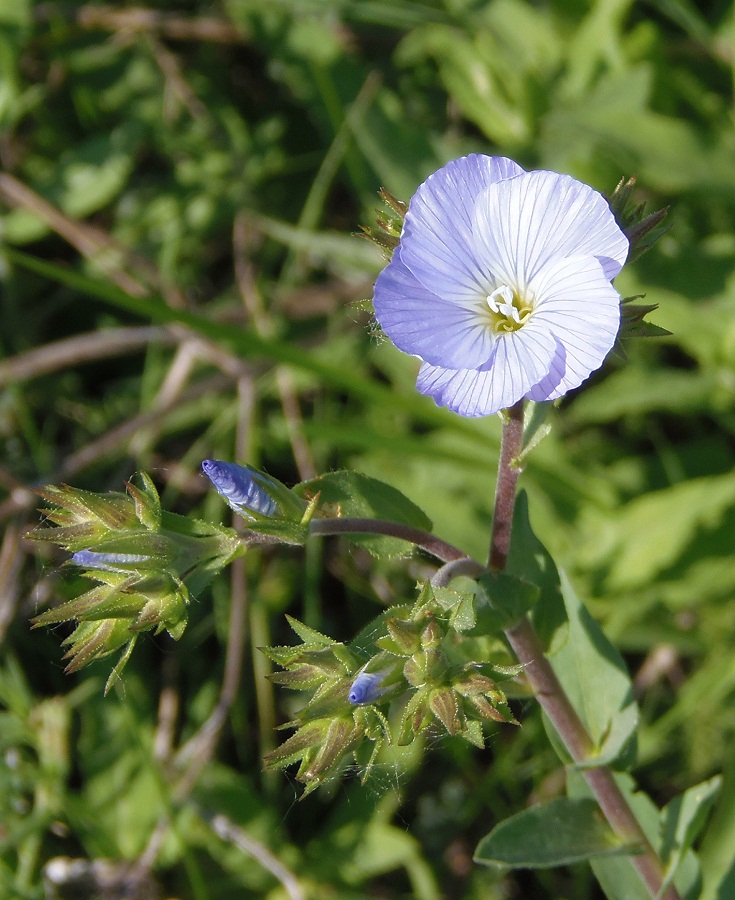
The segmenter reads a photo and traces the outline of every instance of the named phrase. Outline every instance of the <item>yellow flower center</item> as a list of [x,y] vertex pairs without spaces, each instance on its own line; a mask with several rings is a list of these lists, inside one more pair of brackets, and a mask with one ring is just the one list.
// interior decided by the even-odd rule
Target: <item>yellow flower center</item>
[[519,330],[529,318],[533,309],[532,305],[527,299],[523,299],[507,285],[501,285],[486,297],[487,309],[492,330],[497,333],[507,333]]

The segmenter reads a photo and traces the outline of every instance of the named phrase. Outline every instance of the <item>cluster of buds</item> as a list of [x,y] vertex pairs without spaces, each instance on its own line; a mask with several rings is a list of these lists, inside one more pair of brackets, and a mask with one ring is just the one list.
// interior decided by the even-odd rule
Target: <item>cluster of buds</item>
[[129,658],[139,634],[150,629],[156,633],[167,631],[175,640],[181,637],[187,623],[189,601],[225,566],[245,548],[234,531],[163,511],[154,485],[146,474],[140,473],[137,484],[127,483],[127,494],[116,492],[97,494],[63,485],[46,487],[37,491],[51,506],[45,511],[46,519],[57,527],[41,527],[30,534],[33,539],[55,543],[73,554],[69,562],[81,569],[83,575],[99,583],[81,596],[35,617],[34,627],[76,621],[75,630],[65,639],[67,672],[75,672],[90,662],[125,648],[107,683],[108,690]]
[[[306,785],[305,793],[312,791],[337,770],[347,754],[352,752],[359,763],[363,742],[372,742],[373,747],[363,773],[366,779],[383,743],[408,744],[431,728],[462,737],[477,747],[484,747],[483,722],[516,722],[493,675],[510,671],[469,662],[463,654],[462,630],[469,628],[473,618],[466,610],[468,598],[448,589],[435,589],[425,584],[414,607],[395,607],[381,615],[369,632],[381,635],[373,641],[374,655],[364,662],[364,648],[338,643],[295,620],[288,620],[303,642],[297,646],[263,648],[263,652],[285,670],[271,676],[273,682],[312,694],[294,720],[283,726],[297,731],[265,759],[266,767],[279,768],[299,762],[296,778]],[[396,733],[394,737],[388,719],[395,719],[390,709],[396,712]]]
[[387,259],[391,258],[394,250],[398,246],[408,205],[404,202],[396,198],[382,187],[379,192],[380,198],[383,202],[385,208],[376,211],[376,224],[372,226],[361,226],[362,236],[374,243],[380,248]]
[[401,715],[398,743],[407,744],[429,727],[439,727],[451,736],[458,735],[479,748],[484,747],[483,722],[493,721],[515,723],[505,696],[493,676],[497,671],[509,672],[467,660],[462,635],[474,626],[474,595],[463,595],[447,588],[435,588],[428,582],[423,586],[416,603],[407,615],[393,615],[386,618],[386,636],[376,641],[377,646],[403,659],[402,673],[411,692]]
[[391,666],[385,653],[385,664],[381,670],[368,672],[368,666],[360,667],[359,656],[349,648],[289,617],[290,624],[302,641],[301,645],[261,648],[266,655],[285,670],[269,676],[273,681],[293,689],[311,692],[311,696],[294,721],[285,724],[282,728],[297,728],[296,733],[263,760],[267,768],[281,768],[296,762],[300,763],[296,776],[305,786],[304,796],[316,788],[337,770],[346,753],[356,752],[366,740],[372,742],[373,748],[366,770],[366,777],[383,743],[391,740],[387,718],[374,704],[377,699],[401,690],[400,673],[395,660]]
[[[634,176],[619,182],[609,200],[610,207],[618,223],[628,239],[630,246],[628,257],[629,263],[639,258],[667,233],[670,227],[665,221],[668,214],[668,208],[663,208],[651,213],[646,213],[645,204],[632,199],[637,181]],[[645,317],[657,309],[659,304],[642,304],[634,302],[643,299],[643,295],[623,298],[621,309],[621,324],[615,349],[619,356],[625,356],[621,341],[635,337],[657,337],[668,336],[670,332],[646,320]]]

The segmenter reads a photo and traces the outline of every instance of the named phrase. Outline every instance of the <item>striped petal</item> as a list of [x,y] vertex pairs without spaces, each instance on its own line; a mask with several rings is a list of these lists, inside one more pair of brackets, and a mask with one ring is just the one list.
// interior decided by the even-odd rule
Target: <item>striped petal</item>
[[563,354],[557,353],[554,364],[557,369],[563,364],[563,373],[547,397],[534,396],[530,399],[554,399],[577,387],[601,366],[616,341],[620,323],[620,295],[609,282],[599,261],[593,258],[572,258],[556,262],[541,273],[531,286],[539,300],[532,316],[534,325],[547,329],[563,349]]
[[487,270],[472,238],[475,206],[479,195],[492,184],[524,172],[517,164],[506,158],[474,154],[451,162],[430,176],[418,189],[410,203],[401,240],[401,254],[403,262],[426,288],[445,299],[460,303],[474,303],[479,294],[485,296],[488,292]]
[[403,263],[399,249],[376,281],[374,297],[374,312],[381,327],[397,348],[433,364],[454,367],[477,367],[487,362],[493,351],[494,335],[476,310],[448,302],[425,288]]
[[478,198],[475,214],[474,240],[477,254],[504,282],[522,289],[553,261],[570,256],[590,256],[598,258],[608,281],[617,275],[626,259],[629,245],[627,239],[617,224],[606,200],[590,187],[567,176],[541,170],[492,184]]
[[462,416],[475,417],[490,415],[510,406],[527,395],[530,389],[547,375],[557,349],[556,342],[548,332],[526,328],[500,336],[492,360],[481,369],[449,369],[423,364],[417,379],[417,390],[432,397],[439,406],[445,406]]
[[223,497],[233,510],[247,518],[253,518],[253,513],[264,516],[274,516],[278,511],[278,505],[256,479],[256,473],[248,467],[229,462],[217,460],[203,460],[202,470],[212,483],[218,493]]

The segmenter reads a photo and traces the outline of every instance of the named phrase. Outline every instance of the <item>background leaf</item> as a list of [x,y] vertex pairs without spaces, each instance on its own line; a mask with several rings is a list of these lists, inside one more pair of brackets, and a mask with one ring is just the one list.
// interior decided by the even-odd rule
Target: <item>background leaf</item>
[[515,868],[543,868],[567,865],[600,856],[630,853],[629,849],[623,846],[602,817],[596,802],[583,799],[574,800],[561,798],[526,809],[502,822],[480,841],[474,856],[475,862]]

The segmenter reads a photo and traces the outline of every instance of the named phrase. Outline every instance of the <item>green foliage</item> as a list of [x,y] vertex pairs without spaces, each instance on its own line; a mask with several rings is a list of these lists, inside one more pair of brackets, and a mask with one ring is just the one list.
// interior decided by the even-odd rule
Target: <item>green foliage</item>
[[[297,728],[294,734],[265,757],[266,768],[282,768],[299,761],[296,778],[305,785],[304,796],[329,780],[344,764],[345,755],[352,753],[358,766],[366,740],[374,744],[361,778],[364,785],[384,744],[409,745],[430,730],[441,730],[451,736],[460,736],[478,748],[485,748],[482,722],[516,722],[496,678],[498,670],[472,660],[474,645],[462,642],[462,634],[475,624],[474,598],[425,584],[412,608],[393,607],[366,628],[371,645],[366,648],[363,634],[347,647],[289,617],[290,625],[303,642],[299,645],[261,648],[265,655],[285,670],[269,675],[271,681],[310,695],[293,720],[282,727]],[[362,666],[366,652],[374,653]]]
[[[315,500],[317,509],[321,515],[339,518],[346,517],[379,519],[406,525],[426,531],[431,531],[432,523],[421,509],[395,488],[376,479],[356,472],[340,471],[325,474],[298,485],[294,490],[301,496]],[[376,556],[397,557],[412,551],[412,547],[406,541],[369,535],[349,534],[348,538],[354,543],[364,547]]]
[[543,868],[567,865],[601,856],[630,853],[630,848],[623,845],[602,817],[596,802],[592,800],[559,798],[522,811],[500,823],[478,845],[474,858],[476,862],[487,865],[505,866],[513,868]]
[[163,511],[154,485],[147,473],[139,473],[140,488],[129,482],[127,496],[119,493],[96,494],[66,486],[48,486],[37,493],[54,505],[44,513],[57,527],[36,529],[28,535],[40,541],[52,542],[75,555],[70,561],[84,570],[84,574],[100,583],[84,594],[34,618],[34,627],[76,621],[75,630],[62,642],[68,647],[65,657],[71,659],[65,670],[70,674],[124,646],[124,652],[108,680],[105,694],[123,670],[141,633],[152,629],[156,635],[165,630],[177,641],[186,629],[189,600],[244,549],[232,531]]
[[593,741],[596,749],[589,765],[605,765],[614,763],[623,755],[630,752],[638,721],[638,708],[633,698],[631,682],[622,657],[578,599],[566,576],[561,574],[561,590],[566,612],[566,639],[549,656],[558,677]]
[[[285,890],[265,863],[264,847],[293,874],[307,896],[533,897],[595,896],[586,866],[529,876],[470,865],[471,841],[525,806],[529,797],[558,793],[560,769],[532,705],[510,702],[523,728],[493,727],[487,752],[445,737],[425,756],[419,742],[381,747],[369,782],[329,786],[295,807],[289,785],[262,772],[261,757],[274,749],[273,726],[294,719],[293,693],[273,690],[252,647],[281,644],[284,610],[351,649],[361,666],[381,649],[352,634],[433,574],[420,553],[403,563],[370,559],[354,541],[247,555],[231,582],[215,578],[186,609],[188,628],[175,644],[165,634],[139,638],[117,695],[104,699],[94,672],[109,673],[107,660],[65,677],[58,662],[67,625],[28,633],[28,619],[72,601],[90,586],[69,567],[59,579],[51,543],[27,545],[19,537],[39,522],[29,487],[65,482],[92,493],[114,492],[134,470],[148,469],[161,487],[164,508],[208,522],[222,522],[222,503],[196,475],[202,458],[246,459],[287,485],[313,481],[316,472],[355,470],[398,489],[434,523],[436,533],[481,560],[486,555],[499,422],[463,422],[412,393],[415,364],[372,336],[364,306],[383,261],[380,251],[352,233],[373,220],[378,188],[407,201],[422,178],[450,158],[474,151],[512,155],[522,165],[568,172],[609,195],[622,177],[637,174],[631,207],[670,208],[668,233],[615,280],[629,307],[659,305],[651,319],[671,337],[627,343],[625,364],[615,360],[545,419],[554,429],[524,460],[523,480],[534,522],[515,528],[510,573],[541,588],[531,616],[570,685],[575,664],[607,673],[596,729],[599,753],[631,764],[626,675],[606,642],[617,648],[632,676],[639,712],[635,782],[649,794],[653,834],[661,827],[660,807],[728,768],[711,820],[697,839],[673,805],[666,822],[690,868],[689,838],[701,844],[705,900],[733,893],[735,680],[733,668],[733,460],[735,196],[731,4],[470,0],[233,0],[220,4],[148,4],[150,19],[133,21],[129,5],[0,2],[0,271],[2,548],[0,895],[41,898],[45,863],[57,856],[138,860],[162,821],[163,841],[151,854],[164,895],[188,897],[274,896]],[[245,670],[235,702],[217,707],[225,661],[239,632],[228,615],[245,583]],[[471,587],[457,582],[435,598],[464,642],[484,614]],[[254,856],[216,833],[194,804],[225,814],[256,843]],[[559,591],[556,567],[541,541],[562,564],[607,639]],[[607,887],[634,898],[624,858],[605,860]],[[176,776],[193,760],[203,760],[196,788],[176,794]],[[210,712],[225,727],[217,750],[186,742],[211,733]],[[509,664],[497,642],[481,651]],[[394,623],[393,641],[413,639]]]

